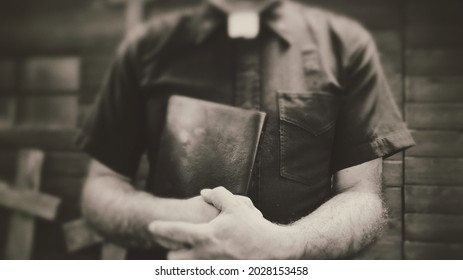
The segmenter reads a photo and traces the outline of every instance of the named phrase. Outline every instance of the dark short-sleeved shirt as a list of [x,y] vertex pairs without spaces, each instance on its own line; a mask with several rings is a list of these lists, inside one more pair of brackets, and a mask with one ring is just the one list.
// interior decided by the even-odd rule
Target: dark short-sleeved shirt
[[[263,14],[261,31],[257,40],[260,55],[258,109],[267,113],[268,120],[259,160],[259,175],[256,184],[257,194],[256,205],[270,222],[289,223],[309,214],[331,196],[332,176],[335,172],[376,158],[387,157],[414,144],[396,106],[385,78],[372,37],[361,25],[350,19],[318,9],[289,1],[285,1]],[[89,120],[83,128],[77,143],[92,156],[114,170],[128,177],[135,175],[141,157],[144,152],[151,163],[156,161],[159,139],[163,125],[167,97],[177,94],[233,105],[236,98],[236,43],[227,36],[225,15],[205,4],[194,10],[172,13],[157,17],[129,35],[119,50]],[[151,182],[155,164],[151,165],[146,190],[156,195],[156,188]]]

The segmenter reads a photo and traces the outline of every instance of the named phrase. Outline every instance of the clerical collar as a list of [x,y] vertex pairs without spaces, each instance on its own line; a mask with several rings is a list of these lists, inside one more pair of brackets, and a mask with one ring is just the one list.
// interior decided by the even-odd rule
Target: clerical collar
[[[190,23],[190,30],[194,31],[195,42],[200,43],[204,41],[221,25],[226,23],[227,16],[223,11],[212,5],[206,2],[201,6],[194,19]],[[285,19],[287,16],[297,16],[295,15],[285,15],[287,14],[285,5],[287,1],[281,0],[263,10],[261,14],[262,22],[266,25],[283,40],[290,45],[292,41],[291,31]]]

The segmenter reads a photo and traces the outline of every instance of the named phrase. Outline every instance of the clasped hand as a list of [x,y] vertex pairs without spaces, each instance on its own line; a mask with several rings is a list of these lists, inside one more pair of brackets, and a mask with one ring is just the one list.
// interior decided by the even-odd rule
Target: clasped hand
[[[274,224],[265,219],[262,214],[253,204],[249,198],[232,194],[222,186],[214,189],[205,189],[200,193],[205,202],[214,206],[220,213],[208,223],[193,223],[173,221],[155,221],[149,224],[149,230],[155,239],[162,239],[168,241],[163,244],[169,250],[168,259],[278,259],[293,258],[295,251],[295,243],[289,226],[283,226]],[[183,244],[178,246],[172,244]]]

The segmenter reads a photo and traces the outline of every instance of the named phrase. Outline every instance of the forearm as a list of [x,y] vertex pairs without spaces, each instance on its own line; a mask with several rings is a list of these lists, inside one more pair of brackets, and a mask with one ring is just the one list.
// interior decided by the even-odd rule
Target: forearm
[[165,238],[177,242],[186,242],[189,246],[181,250],[172,250],[168,257],[174,259],[206,259],[210,258],[223,259],[296,259],[300,258],[315,259],[328,259],[344,257],[357,252],[376,236],[385,219],[383,204],[380,196],[381,188],[381,175],[382,159],[377,159],[335,172],[333,179],[333,190],[337,194],[311,214],[290,225],[281,225],[275,224],[265,219],[260,211],[255,208],[249,199],[244,200],[221,187],[210,190],[204,190],[201,194],[204,201],[215,206],[222,211],[212,222],[199,225],[185,223],[157,221],[152,224],[151,231],[154,236]]
[[382,201],[378,194],[370,192],[346,192],[337,195],[328,201],[311,214],[301,219],[288,227],[295,240],[295,249],[296,253],[295,258],[314,259],[330,259],[339,258],[351,255],[357,252],[373,240],[381,228],[384,223],[385,217],[385,213]]
[[111,176],[101,176],[87,181],[83,191],[82,204],[83,215],[89,224],[101,234],[105,237],[126,246],[149,248],[155,246],[156,243],[148,232],[147,227],[149,223],[155,220],[187,221],[194,222],[202,222],[204,221],[198,220],[201,216],[189,207],[187,207],[187,200],[159,198],[145,192],[136,190],[127,182]]

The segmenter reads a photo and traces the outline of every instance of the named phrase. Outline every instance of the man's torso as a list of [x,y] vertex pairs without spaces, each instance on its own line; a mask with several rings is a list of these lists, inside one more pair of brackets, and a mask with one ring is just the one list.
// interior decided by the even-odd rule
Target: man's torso
[[[358,28],[354,22],[321,11],[285,1],[275,14],[263,18],[263,27],[254,45],[260,58],[258,67],[249,69],[239,63],[244,42],[227,38],[226,24],[215,15],[204,15],[202,9],[193,13],[171,15],[147,25],[139,45],[138,56],[141,61],[140,89],[145,99],[146,128],[148,136],[147,154],[152,166],[146,189],[154,194],[167,195],[161,188],[153,186],[152,179],[155,172],[155,164],[167,98],[173,94],[188,96],[225,104],[248,107],[266,112],[268,116],[266,129],[258,161],[257,174],[253,187],[256,193],[255,204],[270,221],[284,223],[295,221],[311,212],[324,202],[330,195],[332,171],[331,162],[337,117],[343,96],[343,59],[349,55],[345,45],[349,43],[337,28]],[[256,76],[258,85],[254,96],[245,96],[243,102],[236,76],[243,71],[248,71]]]

